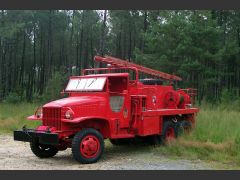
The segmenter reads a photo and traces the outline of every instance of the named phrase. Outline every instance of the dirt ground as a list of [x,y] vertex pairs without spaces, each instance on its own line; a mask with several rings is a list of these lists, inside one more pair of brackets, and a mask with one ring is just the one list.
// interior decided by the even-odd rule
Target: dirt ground
[[137,170],[187,170],[210,169],[217,169],[208,163],[198,160],[192,161],[183,159],[179,160],[170,159],[158,153],[149,151],[145,148],[144,150],[137,148],[121,147],[112,145],[108,142],[106,142],[107,146],[106,145],[105,151],[101,159],[97,163],[88,165],[80,164],[72,158],[71,148],[60,152],[54,157],[46,159],[40,159],[35,156],[31,151],[28,143],[13,141],[13,137],[9,135],[0,135],[0,169],[3,170],[86,170]]

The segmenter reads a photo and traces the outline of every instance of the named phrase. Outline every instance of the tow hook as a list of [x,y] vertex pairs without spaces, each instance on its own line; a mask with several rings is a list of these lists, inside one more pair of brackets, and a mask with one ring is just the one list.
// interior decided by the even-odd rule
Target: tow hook
[[25,124],[22,128],[23,131],[26,131],[27,129]]
[[28,133],[27,129],[28,130],[25,124],[22,128],[23,131],[26,135],[27,133],[27,137],[28,135],[32,140],[32,136]]

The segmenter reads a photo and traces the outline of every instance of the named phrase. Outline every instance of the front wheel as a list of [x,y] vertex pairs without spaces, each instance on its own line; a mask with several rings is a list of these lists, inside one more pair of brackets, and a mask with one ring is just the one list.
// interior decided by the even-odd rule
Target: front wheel
[[74,137],[72,141],[72,151],[74,159],[75,159],[79,162],[85,164],[93,163],[97,162],[100,158],[104,150],[104,141],[103,137],[100,132],[94,129],[90,128],[86,129],[84,129],[78,132]]
[[58,150],[55,146],[49,145],[39,144],[39,142],[34,140],[31,142],[30,143],[30,147],[32,151],[37,157],[42,158],[47,158],[55,156],[57,154]]

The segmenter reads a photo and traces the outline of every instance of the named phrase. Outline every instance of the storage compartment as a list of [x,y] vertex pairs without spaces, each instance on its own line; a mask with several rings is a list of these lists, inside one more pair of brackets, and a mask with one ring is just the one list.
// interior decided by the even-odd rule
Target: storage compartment
[[142,136],[155,134],[159,134],[160,132],[160,121],[159,117],[144,117],[139,119],[137,125],[138,123],[138,135]]

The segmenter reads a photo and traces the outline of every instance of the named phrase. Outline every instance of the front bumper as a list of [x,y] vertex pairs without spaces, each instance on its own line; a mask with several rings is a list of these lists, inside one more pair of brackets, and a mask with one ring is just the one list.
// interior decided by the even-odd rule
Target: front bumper
[[22,130],[18,130],[14,131],[13,136],[14,134],[14,140],[18,141],[31,142],[34,140],[36,140],[41,144],[53,145],[57,145],[59,144],[59,140],[58,135],[57,133],[45,132],[29,129],[24,129]]

